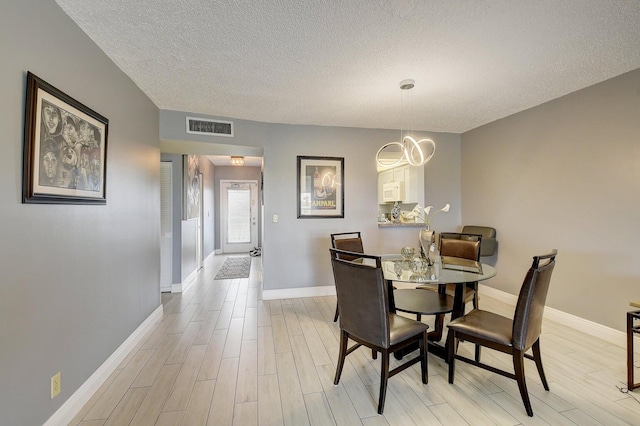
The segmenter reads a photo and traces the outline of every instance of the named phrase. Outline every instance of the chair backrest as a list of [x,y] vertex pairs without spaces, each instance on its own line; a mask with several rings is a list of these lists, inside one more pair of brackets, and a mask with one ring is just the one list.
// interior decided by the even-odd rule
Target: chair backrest
[[[331,243],[333,248],[345,251],[355,252],[360,253],[364,253],[364,250],[360,231],[354,231],[356,232],[335,233],[331,235]],[[346,260],[354,260],[355,257],[350,256],[343,258]]]
[[513,344],[516,349],[523,350],[528,350],[539,337],[541,333],[543,315],[546,299],[551,277],[555,264],[555,258],[558,250],[554,250],[547,254],[539,256],[535,256],[531,267],[528,271],[523,282],[516,305],[513,323]]
[[[367,263],[360,263],[344,260],[353,252],[346,252],[335,249],[330,249],[332,266],[335,281],[340,319],[340,328],[352,335],[366,341],[382,347],[389,347],[390,336],[388,287],[383,275],[380,257],[363,254],[361,256]],[[376,265],[371,265],[368,260]]]
[[482,235],[481,251],[480,255],[484,257],[485,256],[493,256],[495,253],[497,245],[496,234],[496,229],[492,227],[482,226],[467,226],[462,227],[462,233],[478,234]]
[[479,261],[480,257],[482,238],[482,234],[454,233],[444,232],[440,234],[440,256],[446,256],[455,257],[472,260]]

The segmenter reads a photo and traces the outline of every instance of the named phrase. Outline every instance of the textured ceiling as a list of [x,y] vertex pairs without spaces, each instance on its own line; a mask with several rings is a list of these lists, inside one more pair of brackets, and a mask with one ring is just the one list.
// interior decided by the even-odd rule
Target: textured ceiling
[[64,10],[160,108],[267,122],[375,128],[400,128],[401,97],[398,83],[405,78],[414,78],[410,124],[413,129],[460,133],[640,67],[640,0],[404,0],[108,0],[55,0]]

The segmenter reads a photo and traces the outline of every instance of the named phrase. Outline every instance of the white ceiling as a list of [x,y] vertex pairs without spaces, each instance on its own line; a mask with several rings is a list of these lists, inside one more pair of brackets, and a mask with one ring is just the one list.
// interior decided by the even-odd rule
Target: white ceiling
[[56,0],[59,5],[160,108],[266,122],[394,129],[400,128],[400,80],[413,78],[411,128],[416,129],[460,133],[640,67],[640,1],[634,0],[263,0]]

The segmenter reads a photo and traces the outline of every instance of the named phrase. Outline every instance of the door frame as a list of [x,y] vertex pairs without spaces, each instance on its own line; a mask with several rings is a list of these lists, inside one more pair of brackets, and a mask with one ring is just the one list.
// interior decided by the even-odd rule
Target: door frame
[[204,246],[204,176],[201,172],[199,175],[199,209],[196,230],[197,234],[196,239],[196,266],[196,270],[200,270],[203,266]]
[[[173,168],[173,162],[169,161],[161,161],[160,167],[162,176],[162,168],[168,167],[169,180],[168,191],[169,200],[164,200],[168,202],[168,211],[166,212],[169,216],[170,228],[169,232],[163,233],[161,228],[160,243],[161,252],[160,287],[161,291],[171,291],[173,283]],[[161,223],[165,212],[161,207]],[[161,190],[161,205],[163,200],[163,195]]]
[[[247,252],[259,244],[258,226],[259,210],[259,189],[257,180],[243,180],[228,179],[224,180],[220,180],[220,248],[223,253],[236,253]],[[227,189],[234,185],[242,186],[249,185],[251,192],[251,221],[250,242],[245,246],[238,250],[229,249],[227,242],[227,228],[228,224],[227,219]]]

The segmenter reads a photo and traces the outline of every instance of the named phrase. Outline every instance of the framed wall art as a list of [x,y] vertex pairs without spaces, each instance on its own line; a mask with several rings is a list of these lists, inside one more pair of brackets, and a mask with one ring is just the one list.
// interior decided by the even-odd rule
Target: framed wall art
[[183,155],[183,168],[184,172],[183,177],[184,194],[183,219],[186,220],[197,218],[200,213],[200,200],[201,196],[200,191],[200,182],[202,179],[202,174],[200,170],[199,159],[198,155]]
[[297,218],[344,218],[344,158],[336,157],[325,157],[297,156]]
[[106,204],[106,166],[108,119],[97,113],[28,71],[27,80],[23,165],[23,203],[76,204]]

